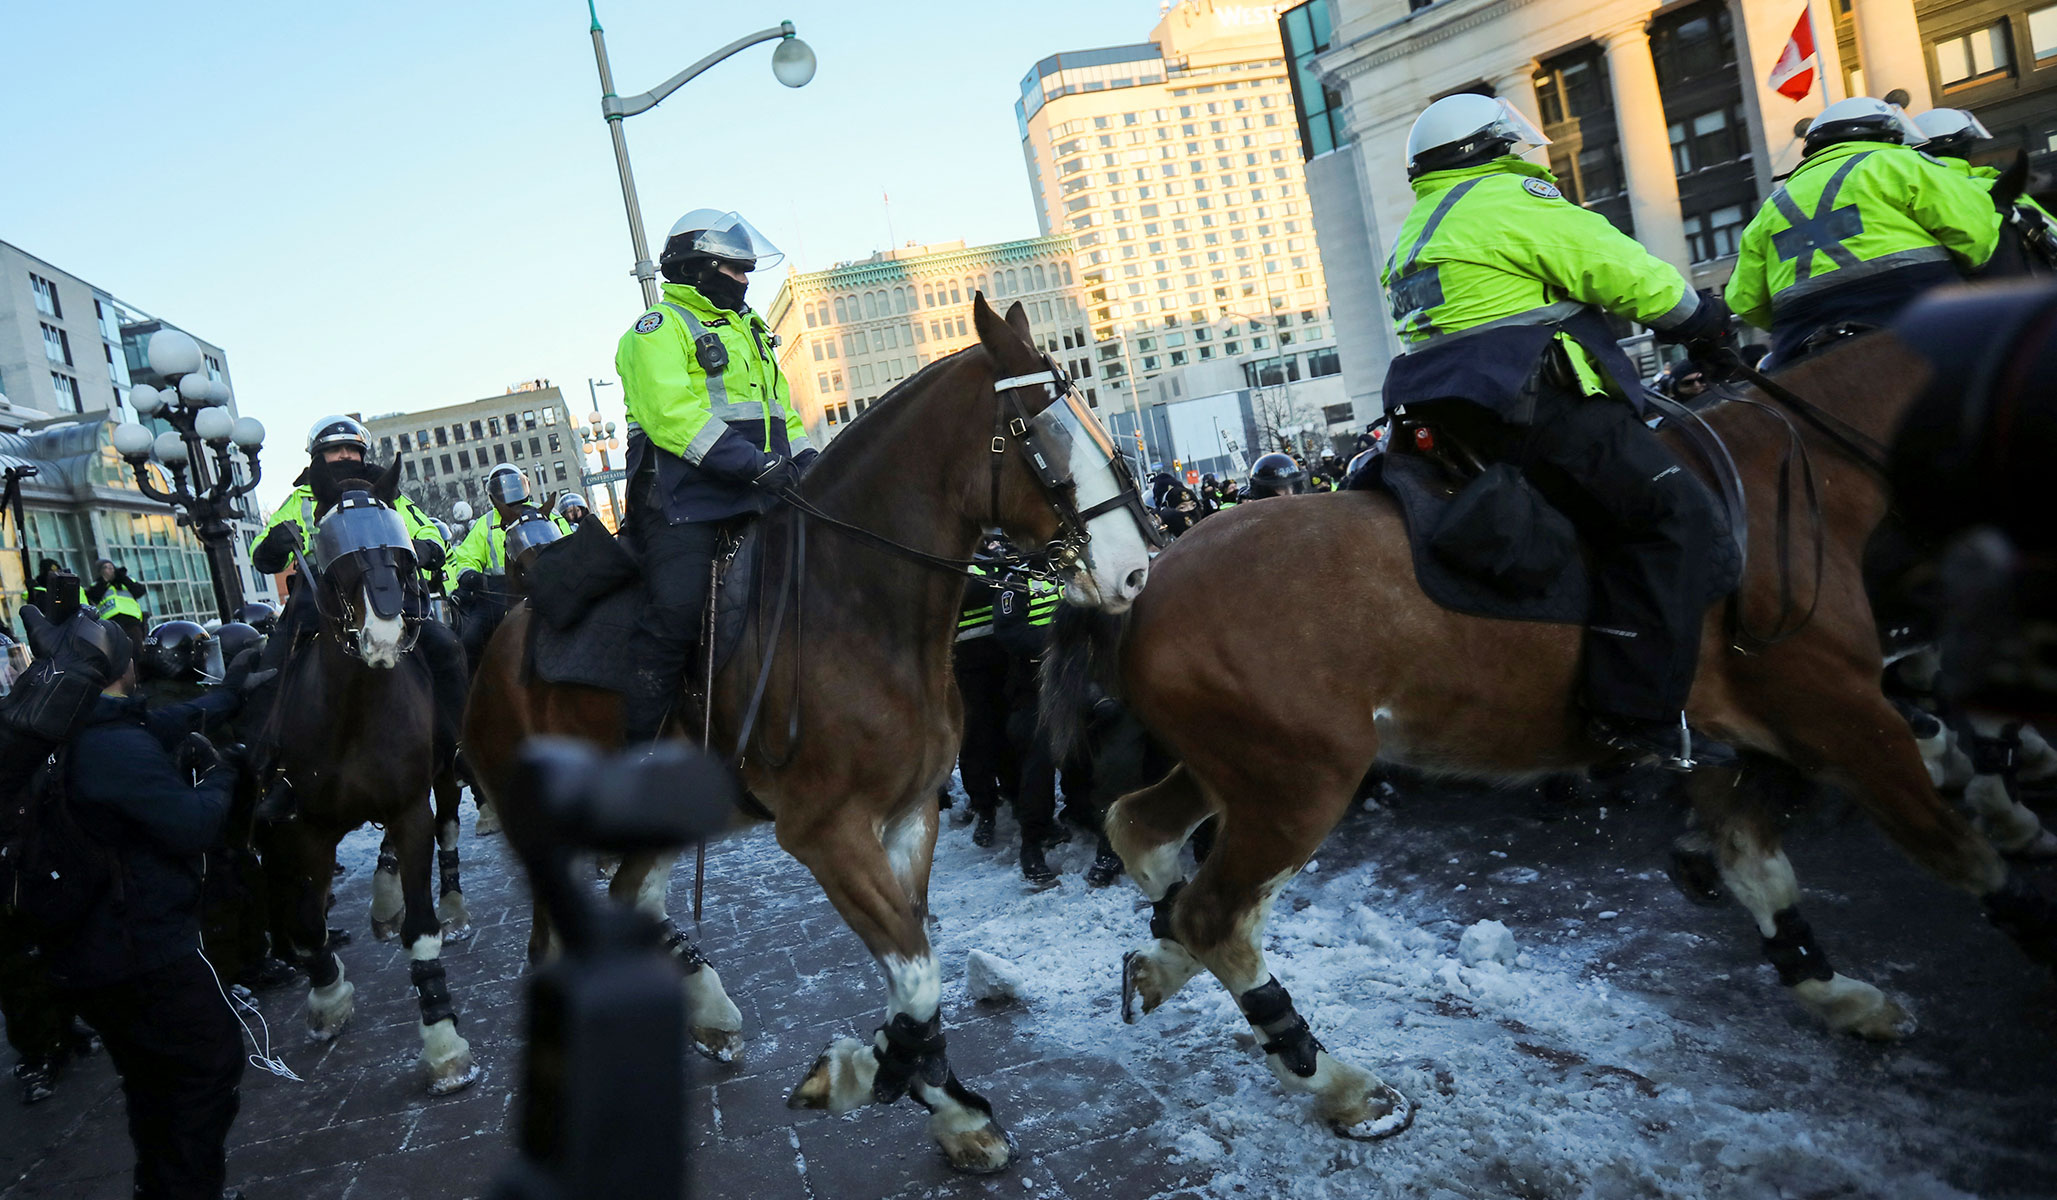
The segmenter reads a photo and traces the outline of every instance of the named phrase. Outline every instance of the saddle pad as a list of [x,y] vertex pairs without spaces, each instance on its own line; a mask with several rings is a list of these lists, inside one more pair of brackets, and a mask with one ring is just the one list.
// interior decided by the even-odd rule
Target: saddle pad
[[[636,626],[646,599],[643,585],[620,588],[592,604],[576,625],[560,630],[537,618],[530,621],[529,668],[535,677],[550,683],[583,685],[621,693],[643,656],[636,634]],[[715,600],[717,667],[730,656],[741,635],[755,585],[758,538],[747,536],[724,575]],[[705,648],[697,647],[689,663],[689,678],[699,678]]]
[[[1430,549],[1428,542],[1461,486],[1430,460],[1411,454],[1382,455],[1382,486],[1398,500],[1404,516],[1417,582],[1425,594],[1445,609],[1479,617],[1577,625],[1585,625],[1590,605],[1589,567],[1583,554],[1571,558],[1550,586],[1537,596],[1512,597],[1485,581],[1454,570]],[[1740,572],[1740,555],[1725,527],[1717,520],[1709,593],[1702,602],[1711,603],[1735,590]],[[1718,512],[1719,506],[1710,493],[1707,502]]]

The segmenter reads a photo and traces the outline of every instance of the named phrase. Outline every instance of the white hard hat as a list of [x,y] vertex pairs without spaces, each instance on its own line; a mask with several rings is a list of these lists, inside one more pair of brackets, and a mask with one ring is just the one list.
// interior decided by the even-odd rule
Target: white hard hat
[[567,491],[557,500],[554,511],[561,515],[573,507],[581,508],[590,510],[590,505],[580,493]]
[[1430,104],[1413,123],[1407,142],[1409,176],[1550,144],[1550,139],[1504,99],[1468,93],[1446,96]]
[[1993,135],[1973,113],[1962,109],[1950,108],[1935,108],[1913,118],[1913,122],[1933,151],[1948,151],[1961,153],[1976,142],[1990,139]]
[[661,265],[691,257],[706,257],[736,265],[746,272],[770,267],[782,260],[784,254],[737,212],[700,208],[686,213],[671,227],[660,256]]
[[333,446],[344,445],[354,446],[363,455],[369,455],[369,433],[361,423],[346,415],[334,414],[321,418],[310,427],[306,445],[307,452],[312,455]]
[[526,476],[521,470],[510,463],[503,462],[492,468],[487,477],[486,486],[487,496],[496,504],[516,504],[527,500],[529,495]]
[[1824,146],[1855,140],[1865,140],[1919,146],[1927,140],[1927,135],[1899,106],[1871,97],[1852,97],[1827,106],[1810,124],[1806,132],[1804,148],[1810,152]]

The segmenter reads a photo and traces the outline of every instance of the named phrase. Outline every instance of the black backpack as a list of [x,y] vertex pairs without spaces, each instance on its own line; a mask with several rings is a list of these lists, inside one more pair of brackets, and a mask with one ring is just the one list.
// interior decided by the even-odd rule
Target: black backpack
[[105,894],[120,892],[120,875],[114,851],[87,835],[76,822],[70,807],[69,759],[72,742],[81,731],[106,680],[103,672],[91,659],[62,650],[36,661],[0,702],[0,906],[22,921],[33,938],[50,945],[75,934]]

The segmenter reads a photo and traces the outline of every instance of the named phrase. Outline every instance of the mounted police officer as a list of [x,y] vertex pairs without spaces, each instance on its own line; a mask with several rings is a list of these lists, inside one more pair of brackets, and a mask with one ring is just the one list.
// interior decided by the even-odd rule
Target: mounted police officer
[[1581,695],[1592,739],[1619,750],[1684,766],[1689,756],[1682,712],[1696,665],[1714,520],[1711,498],[1641,420],[1640,378],[1618,346],[1607,314],[1648,324],[1664,342],[1712,339],[1724,332],[1729,316],[1719,298],[1701,292],[1601,216],[1565,200],[1547,170],[1515,155],[1548,140],[1512,107],[1494,98],[1465,94],[1440,99],[1423,111],[1410,132],[1408,173],[1417,197],[1383,273],[1393,317],[1407,351],[1393,363],[1384,392],[1387,406],[1445,413],[1484,455],[1519,462],[1544,489],[1567,495],[1597,553]]
[[463,616],[462,642],[474,670],[489,639],[507,613],[510,601],[506,547],[507,528],[529,507],[530,495],[527,478],[520,469],[505,461],[490,469],[484,487],[492,509],[473,522],[463,541],[450,555],[446,573],[456,581],[452,597]]
[[590,513],[590,507],[582,495],[575,492],[566,492],[558,498],[555,507],[554,518],[566,534],[570,534]]
[[1738,317],[1773,334],[1766,367],[1786,364],[1805,353],[1809,340],[1839,324],[1883,325],[1917,295],[1982,267],[1994,252],[2002,220],[1990,194],[1978,183],[1916,150],[1925,137],[1897,106],[1867,97],[1854,97],[1828,106],[1807,128],[1802,161],[1745,228],[1725,298]]
[[[361,423],[345,415],[330,415],[315,422],[305,442],[310,464],[296,480],[296,486],[272,516],[251,555],[254,569],[274,575],[293,563],[295,549],[311,554],[315,529],[316,483],[329,493],[343,480],[376,478],[381,469],[367,462],[370,436]],[[462,647],[453,631],[435,621],[422,621],[417,646],[431,672],[440,734],[454,741],[468,686]],[[319,630],[319,615],[308,591],[311,581],[296,578],[274,632],[265,643],[261,667],[282,668],[297,642]],[[443,563],[447,546],[426,514],[409,498],[398,495],[394,505],[406,525],[419,569],[430,579]],[[260,805],[259,819],[274,821],[289,819],[295,813],[290,790],[281,779]],[[251,708],[261,739],[270,722],[263,719],[275,699],[275,684],[254,695]],[[277,748],[259,744],[257,762],[262,765]]]
[[[1914,118],[1914,125],[1927,138],[1920,150],[1954,172],[1962,174],[1991,193],[2004,174],[1998,167],[1971,164],[1968,157],[1983,142],[1994,136],[1973,113],[1962,109],[1937,107]],[[2013,197],[2002,214],[2003,226],[2019,252],[2009,274],[2057,272],[2057,218],[2030,196]],[[1985,268],[1988,275],[2000,274],[2000,260],[2008,255],[1998,252]]]
[[660,256],[663,298],[620,337],[615,362],[623,386],[629,425],[627,528],[642,565],[646,602],[637,624],[641,662],[624,689],[625,743],[631,746],[655,740],[680,690],[708,596],[711,561],[727,528],[764,510],[774,495],[795,483],[814,455],[776,362],[773,334],[745,300],[748,273],[776,264],[784,256],[737,213],[698,208],[674,223]]

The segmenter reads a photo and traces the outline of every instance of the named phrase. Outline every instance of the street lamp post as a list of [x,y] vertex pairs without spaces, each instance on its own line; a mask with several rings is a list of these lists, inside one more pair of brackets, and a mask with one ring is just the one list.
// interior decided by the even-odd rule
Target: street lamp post
[[[592,409],[578,435],[585,453],[598,453],[603,475],[612,473],[610,452],[620,447],[616,422],[604,421],[597,402],[597,386],[612,386],[612,381],[597,381],[589,378],[589,395],[592,401]],[[613,509],[616,525],[620,526],[624,512],[620,480],[603,480],[601,486],[606,489]]]
[[797,38],[792,21],[744,36],[707,55],[649,91],[624,99],[616,95],[602,29],[593,0],[589,0],[590,29],[602,90],[602,111],[609,128],[635,255],[633,273],[639,280],[646,306],[653,307],[659,302],[656,266],[651,259],[622,126],[623,120],[655,107],[678,88],[716,64],[750,46],[777,38],[780,42],[772,57],[772,69],[780,84],[793,88],[805,86],[813,77],[817,61],[809,45]]
[[[140,384],[131,389],[129,402],[140,416],[160,418],[173,428],[157,435],[139,423],[123,423],[113,432],[114,447],[133,469],[140,490],[151,499],[182,509],[206,550],[219,619],[230,622],[244,603],[242,580],[234,558],[232,521],[238,500],[255,488],[261,477],[259,454],[266,431],[254,417],[234,418],[225,406],[231,398],[228,386],[202,372],[198,343],[179,330],[161,329],[150,336],[146,349],[150,369],[174,386],[162,389]],[[157,486],[148,468],[153,459],[173,481],[169,491]],[[249,465],[249,479],[238,483],[232,445]]]

